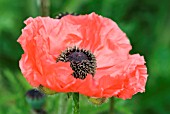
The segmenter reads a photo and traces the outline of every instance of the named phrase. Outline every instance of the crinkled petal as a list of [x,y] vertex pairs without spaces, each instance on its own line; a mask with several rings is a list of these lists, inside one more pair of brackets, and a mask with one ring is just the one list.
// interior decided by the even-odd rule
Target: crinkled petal
[[[19,63],[22,72],[24,76],[31,85],[36,87],[42,85],[53,90],[57,92],[78,92],[85,95],[95,97],[109,97],[114,96],[119,97],[125,99],[130,98],[138,92],[144,92],[147,78],[147,70],[145,64],[144,58],[137,54],[133,55],[129,55],[129,51],[131,48],[129,41],[125,34],[119,28],[116,23],[109,19],[99,16],[94,13],[88,15],[72,16],[70,15],[66,16],[59,20],[46,17],[29,18],[25,21],[26,27],[22,31],[22,33],[18,40],[22,47],[24,52]],[[70,67],[70,62],[56,62],[56,60],[61,53],[69,47],[75,46],[85,49],[90,50],[96,57],[97,62],[97,66],[96,73],[94,77],[88,74],[84,80],[74,78],[72,75],[73,71]]]
[[[107,67],[112,66],[119,63],[120,61],[125,60],[127,59],[129,51],[131,50],[131,46],[129,41],[124,32],[122,32],[115,22],[107,18],[104,18],[101,16],[96,15],[98,14],[92,13],[88,15],[72,16],[70,15],[63,17],[58,25],[51,33],[50,37],[52,46],[54,46],[51,51],[53,52],[51,53],[57,57],[61,52],[55,51],[59,49],[64,50],[69,47],[73,47],[76,46],[93,52],[96,58],[97,62],[98,68],[103,68]],[[57,42],[58,45],[53,44],[53,43]]]
[[102,96],[109,97],[114,96],[119,97],[125,99],[130,98],[135,94],[138,92],[144,92],[145,90],[145,86],[147,78],[147,69],[145,65],[144,66],[145,62],[143,57],[137,54],[133,55],[129,55],[129,57],[127,60],[123,61],[120,63],[119,64],[107,69],[108,70],[98,69],[96,76],[95,77],[101,89],[102,88],[104,89]]

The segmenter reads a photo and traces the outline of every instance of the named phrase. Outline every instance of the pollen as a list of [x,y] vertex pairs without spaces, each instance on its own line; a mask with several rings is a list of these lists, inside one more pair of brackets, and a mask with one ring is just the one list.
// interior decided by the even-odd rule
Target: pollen
[[83,49],[81,49],[75,46],[76,47],[68,48],[60,54],[60,55],[57,60],[57,62],[60,61],[66,62],[70,62],[70,66],[74,72],[72,74],[75,78],[84,79],[86,78],[87,74],[92,74],[90,75],[94,76],[97,64],[96,66],[96,59],[94,55],[93,55],[91,51]]

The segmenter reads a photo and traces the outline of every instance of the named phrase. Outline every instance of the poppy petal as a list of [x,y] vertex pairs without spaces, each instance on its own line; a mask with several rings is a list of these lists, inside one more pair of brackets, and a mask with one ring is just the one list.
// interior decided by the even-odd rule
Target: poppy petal
[[[69,15],[65,16],[59,20],[60,19],[54,19],[47,17],[28,18],[25,22],[26,26],[22,31],[22,33],[18,40],[22,47],[24,52],[19,63],[22,72],[24,76],[31,85],[37,87],[40,85],[44,86],[57,92],[78,92],[85,95],[93,97],[107,97],[116,96],[125,99],[130,98],[138,92],[144,92],[147,78],[147,70],[145,64],[144,58],[138,54],[130,55],[129,52],[131,50],[131,46],[127,37],[125,33],[122,32],[115,22],[107,18],[105,18],[94,13],[90,13],[92,14],[86,15],[75,16]],[[71,67],[69,62],[56,62],[56,60],[63,50],[64,51],[69,47],[73,47],[73,45],[86,50],[90,50],[95,56],[97,61],[97,66],[96,73],[93,78],[89,73],[84,80],[74,78],[72,75],[73,71]]]
[[147,78],[147,70],[145,65],[144,64],[145,62],[143,57],[137,54],[133,55],[129,55],[129,59],[125,61],[123,61],[117,65],[107,69],[108,70],[98,69],[96,76],[94,77],[97,81],[98,82],[100,87],[103,88],[104,91],[102,96],[108,97],[115,96],[125,99],[130,98],[135,94],[138,92],[144,92],[145,90],[145,86]]
[[[122,32],[115,22],[107,18],[104,18],[101,16],[96,15],[98,14],[92,13],[88,15],[73,16],[69,15],[62,18],[61,21],[62,22],[66,25],[67,25],[65,29],[72,29],[72,32],[70,34],[66,34],[68,35],[68,41],[72,41],[70,45],[75,45],[81,48],[89,50],[93,52],[96,57],[97,61],[97,66],[98,68],[102,68],[110,66],[112,66],[119,63],[120,61],[125,60],[127,59],[129,51],[131,50],[131,46],[129,41],[125,33]],[[77,32],[74,31],[71,26],[76,25]],[[61,40],[62,42],[62,37]]]

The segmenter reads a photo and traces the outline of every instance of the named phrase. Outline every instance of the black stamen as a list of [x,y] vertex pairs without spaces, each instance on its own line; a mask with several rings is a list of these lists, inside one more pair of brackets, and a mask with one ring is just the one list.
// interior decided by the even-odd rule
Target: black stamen
[[70,62],[70,66],[74,72],[73,73],[72,75],[76,78],[85,79],[87,75],[88,74],[92,74],[90,75],[94,76],[96,68],[96,59],[94,55],[89,51],[82,49],[76,48],[78,47],[72,47],[74,48],[69,48],[60,54],[59,59],[58,57],[57,62],[60,61],[66,62]]

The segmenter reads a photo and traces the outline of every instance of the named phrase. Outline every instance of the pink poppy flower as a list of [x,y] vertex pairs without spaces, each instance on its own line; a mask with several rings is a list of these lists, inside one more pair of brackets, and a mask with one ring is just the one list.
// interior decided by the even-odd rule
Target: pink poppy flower
[[24,76],[27,80],[32,86],[37,87],[41,85],[57,92],[78,92],[87,96],[102,98],[100,97],[106,97],[106,98],[114,96],[125,99],[130,98],[136,93],[145,91],[145,86],[147,79],[147,67],[146,69],[144,58],[138,54],[130,55],[129,52],[132,48],[128,39],[125,33],[121,31],[115,22],[107,18],[105,18],[94,13],[92,13],[88,15],[81,15],[77,16],[69,15],[65,16],[60,19],[53,19],[49,17],[45,17],[29,18],[25,21],[26,27],[22,31],[22,33],[18,40],[22,47],[24,51],[24,53],[21,58],[19,65]]

